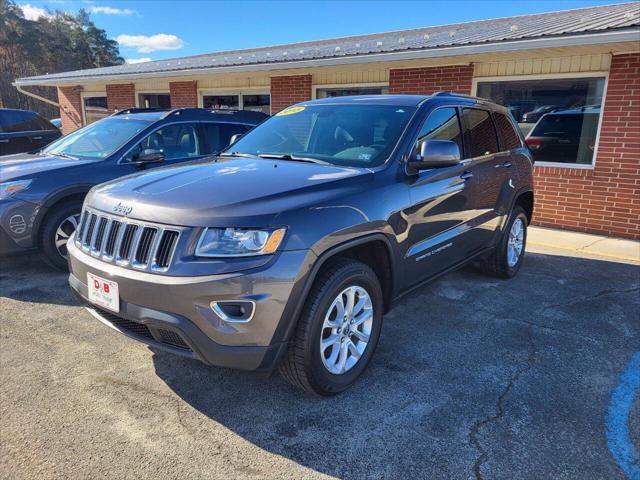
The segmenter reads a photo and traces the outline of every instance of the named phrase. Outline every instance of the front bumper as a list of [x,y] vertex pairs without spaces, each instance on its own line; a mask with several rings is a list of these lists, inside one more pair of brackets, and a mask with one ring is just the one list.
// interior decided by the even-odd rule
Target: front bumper
[[[310,253],[306,251],[283,252],[262,268],[238,273],[190,277],[162,275],[132,270],[103,262],[88,255],[69,242],[70,285],[78,301],[85,306],[94,317],[117,331],[153,347],[199,360],[211,365],[249,370],[270,371],[286,347],[286,342],[278,333],[286,330],[281,323],[292,321],[285,313],[288,302],[298,301],[291,293],[299,280],[298,276]],[[88,301],[87,272],[118,283],[121,310],[116,314],[94,306]],[[244,323],[226,322],[215,313],[209,304],[213,301],[244,301],[255,302],[255,312],[251,321]]]

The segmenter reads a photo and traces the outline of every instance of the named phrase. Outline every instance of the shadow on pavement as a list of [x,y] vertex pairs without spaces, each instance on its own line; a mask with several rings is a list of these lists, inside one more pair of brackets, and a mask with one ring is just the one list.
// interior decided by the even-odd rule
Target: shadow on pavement
[[37,253],[6,258],[0,258],[0,296],[24,302],[63,305],[76,305],[67,283],[68,273],[55,270],[42,261]]
[[613,386],[607,378],[614,378],[640,343],[639,303],[640,271],[636,266],[583,259],[529,253],[519,277],[508,281],[486,277],[469,268],[447,276],[406,296],[385,316],[381,341],[369,369],[351,390],[332,398],[310,398],[288,386],[277,374],[267,379],[253,374],[213,368],[164,353],[153,354],[155,373],[183,400],[210,419],[222,425],[258,447],[322,473],[343,478],[425,478],[467,478],[475,471],[499,473],[510,472],[511,478],[551,478],[564,475],[585,478],[618,478],[619,473],[604,446],[601,421]]

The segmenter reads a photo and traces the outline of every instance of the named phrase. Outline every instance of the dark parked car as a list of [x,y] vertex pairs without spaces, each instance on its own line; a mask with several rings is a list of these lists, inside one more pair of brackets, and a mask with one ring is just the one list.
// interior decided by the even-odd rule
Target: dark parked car
[[268,117],[264,113],[232,110],[218,111],[190,108],[189,109],[159,110],[131,109],[91,124],[62,138],[36,153],[11,155],[0,158],[0,256],[38,248],[47,262],[58,268],[66,268],[66,241],[76,228],[85,194],[96,184],[153,167],[200,159],[227,147],[233,135],[245,133]]
[[532,162],[522,137],[506,109],[478,99],[445,93],[428,97],[386,95],[330,98],[302,103],[278,113],[237,141],[214,161],[171,167],[96,186],[86,198],[80,227],[68,243],[71,286],[80,302],[101,322],[146,344],[214,365],[269,372],[278,364],[286,380],[307,391],[330,396],[349,387],[367,367],[377,345],[383,314],[395,298],[422,283],[476,259],[488,273],[507,278],[514,276],[522,265],[528,224],[533,210]]
[[36,113],[31,111],[14,109],[0,109],[0,156],[17,153],[37,151],[61,136],[61,132],[53,124]]
[[581,107],[558,111],[543,115],[527,136],[526,142],[532,152],[535,161],[587,164],[591,164],[595,146],[600,111],[600,107]]
[[543,105],[545,106],[540,106],[531,111],[524,113],[521,120],[522,123],[535,123],[540,119],[542,115],[546,114],[558,109],[558,107],[553,105]]

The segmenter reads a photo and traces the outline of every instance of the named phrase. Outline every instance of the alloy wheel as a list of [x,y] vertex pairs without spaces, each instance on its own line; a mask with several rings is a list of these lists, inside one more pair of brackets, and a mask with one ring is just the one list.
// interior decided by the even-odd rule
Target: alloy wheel
[[523,251],[524,239],[524,224],[522,218],[516,218],[511,227],[508,240],[507,249],[507,260],[509,267],[514,267],[518,262]]
[[55,247],[61,257],[66,259],[68,254],[66,244],[70,236],[73,234],[77,227],[80,219],[80,213],[77,213],[66,218],[61,222],[56,231],[54,239]]
[[351,286],[346,288],[334,299],[325,316],[320,337],[320,353],[323,364],[330,373],[338,375],[343,374],[353,368],[362,357],[369,342],[374,319],[371,297],[365,289],[359,286]]

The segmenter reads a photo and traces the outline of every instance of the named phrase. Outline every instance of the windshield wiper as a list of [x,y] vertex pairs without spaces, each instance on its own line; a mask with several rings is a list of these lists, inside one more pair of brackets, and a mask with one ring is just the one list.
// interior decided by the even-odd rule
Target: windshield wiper
[[319,164],[324,165],[332,165],[331,163],[321,160],[314,158],[306,157],[302,157],[288,154],[266,153],[261,153],[256,156],[263,158],[277,159],[284,160],[307,162]]
[[74,160],[78,160],[78,157],[73,156],[63,152],[49,152],[53,155],[58,156],[62,158],[65,158]]
[[217,156],[226,157],[237,157],[252,158],[256,158],[256,155],[248,154],[237,152],[223,152],[225,153],[221,153]]

